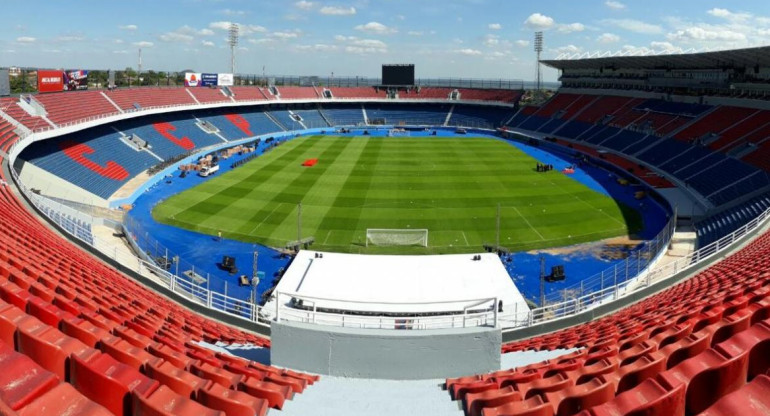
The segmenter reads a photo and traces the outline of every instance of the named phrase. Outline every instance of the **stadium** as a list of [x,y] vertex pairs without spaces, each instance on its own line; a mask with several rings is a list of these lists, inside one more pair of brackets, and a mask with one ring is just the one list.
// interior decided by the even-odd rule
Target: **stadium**
[[[235,63],[251,59],[238,47],[298,38],[304,31],[267,33],[260,25],[218,22],[199,32],[186,25],[176,38],[224,31],[228,70],[204,59],[208,67],[164,73],[144,69],[140,48],[138,70],[61,68],[69,63],[11,67],[11,52],[0,57],[0,106],[0,369],[0,415],[467,415],[770,415],[770,80],[770,47],[750,44],[712,50],[638,50],[615,53],[559,53],[544,46],[544,37],[585,30],[534,12],[520,27],[533,35],[535,83],[512,79],[421,75],[421,64],[390,64],[388,53],[363,51],[379,72],[376,76],[265,76],[238,70]],[[348,19],[357,10],[302,1],[293,6],[303,12]],[[714,8],[709,15],[744,23],[754,15]],[[399,31],[373,21],[354,29],[389,36]],[[296,61],[296,72],[313,73],[312,65]],[[628,6],[609,0],[605,6],[618,12]],[[457,53],[480,63],[482,53]],[[15,42],[30,45],[35,39],[24,35]],[[355,35],[338,39],[359,46]],[[559,82],[544,82],[543,71]]]

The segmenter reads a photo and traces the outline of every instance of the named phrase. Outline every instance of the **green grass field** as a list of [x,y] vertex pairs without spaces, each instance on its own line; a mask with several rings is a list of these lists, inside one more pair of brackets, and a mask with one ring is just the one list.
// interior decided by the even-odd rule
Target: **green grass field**
[[[213,235],[220,231],[228,238],[280,247],[297,237],[297,203],[302,202],[302,235],[315,237],[314,249],[345,252],[413,254],[479,252],[483,243],[495,241],[497,203],[501,205],[501,244],[515,251],[562,246],[635,233],[641,226],[641,219],[636,212],[558,172],[538,173],[534,171],[535,160],[510,144],[487,138],[405,138],[313,136],[294,139],[239,168],[211,179],[191,189],[171,197],[154,208],[153,217],[160,222]],[[429,230],[429,247],[364,247],[366,228],[408,228]],[[318,157],[318,165],[309,168],[301,167],[302,161]]]

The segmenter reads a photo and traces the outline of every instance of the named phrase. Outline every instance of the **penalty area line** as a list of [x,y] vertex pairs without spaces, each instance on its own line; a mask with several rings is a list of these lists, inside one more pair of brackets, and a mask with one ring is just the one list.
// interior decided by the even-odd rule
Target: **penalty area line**
[[546,240],[538,230],[534,227],[532,225],[527,219],[526,217],[521,214],[517,207],[514,206],[513,208],[516,212],[532,230],[539,236],[541,240],[545,241]]

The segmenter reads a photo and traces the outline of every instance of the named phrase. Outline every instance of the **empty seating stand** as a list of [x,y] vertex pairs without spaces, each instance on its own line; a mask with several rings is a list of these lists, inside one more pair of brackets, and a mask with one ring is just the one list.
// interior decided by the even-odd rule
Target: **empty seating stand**
[[65,92],[49,94],[42,94],[35,96],[36,100],[44,106],[50,120],[59,125],[75,122],[98,116],[104,116],[119,113],[118,109],[108,101],[100,91],[78,91],[74,92]]
[[735,414],[765,414],[768,401],[766,397],[742,403],[767,391],[768,381],[766,375],[770,368],[770,272],[766,269],[770,258],[770,234],[765,234],[731,256],[677,285],[614,314],[578,326],[503,346],[503,352],[565,348],[579,348],[575,353],[519,368],[446,380],[445,385],[453,399],[461,400],[468,415],[570,415],[580,412],[584,415],[664,414],[668,415],[725,414],[732,409]]
[[116,415],[153,414],[196,415],[264,415],[268,408],[278,408],[316,381],[318,377],[280,369],[208,350],[198,345],[197,341],[237,343],[269,346],[269,341],[201,317],[147,289],[83,252],[45,227],[22,206],[6,186],[0,187],[0,370],[0,413],[11,415]]
[[110,92],[106,92],[107,96],[123,110],[131,111],[139,109],[165,106],[186,105],[195,105],[195,101],[185,88],[171,87],[167,88],[145,87],[140,88],[118,89]]

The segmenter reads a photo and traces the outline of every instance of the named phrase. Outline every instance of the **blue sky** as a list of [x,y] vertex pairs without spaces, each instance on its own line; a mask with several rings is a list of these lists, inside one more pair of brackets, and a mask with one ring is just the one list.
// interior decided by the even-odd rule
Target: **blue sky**
[[[228,22],[240,23],[242,35],[237,56],[236,72],[266,74],[379,76],[381,63],[416,63],[417,77],[456,77],[534,79],[535,67],[531,40],[536,29],[545,31],[545,58],[601,51],[665,51],[719,49],[770,44],[770,4],[765,0],[735,2],[703,0],[638,0],[525,1],[501,0],[271,0],[135,0],[128,2],[110,0],[65,2],[34,0],[2,0],[4,24],[0,26],[0,66],[27,66],[99,69],[136,67],[138,48],[143,48],[144,69],[169,70],[193,69],[205,72],[226,72],[229,68],[229,48],[225,45]],[[555,71],[545,71],[547,81],[556,79]]]

